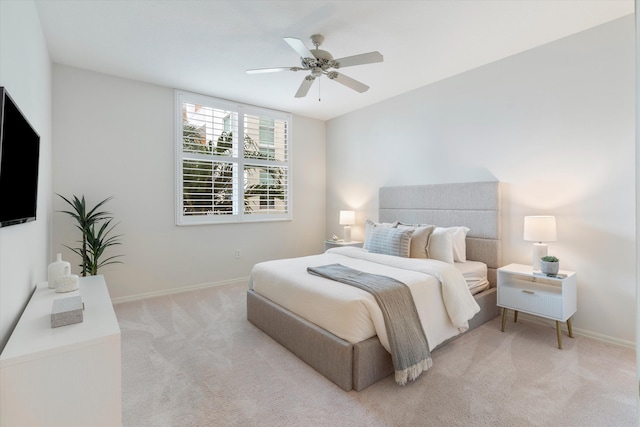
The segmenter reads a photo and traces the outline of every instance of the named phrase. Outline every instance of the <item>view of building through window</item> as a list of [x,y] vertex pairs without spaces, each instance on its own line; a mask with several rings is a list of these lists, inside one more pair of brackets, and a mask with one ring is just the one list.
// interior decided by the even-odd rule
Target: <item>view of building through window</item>
[[267,114],[256,114],[249,108],[231,109],[212,98],[210,103],[190,101],[186,95],[179,103],[181,118],[179,149],[181,158],[179,179],[181,211],[178,223],[226,222],[223,216],[232,221],[290,218],[289,199],[289,169],[288,142],[289,119]]

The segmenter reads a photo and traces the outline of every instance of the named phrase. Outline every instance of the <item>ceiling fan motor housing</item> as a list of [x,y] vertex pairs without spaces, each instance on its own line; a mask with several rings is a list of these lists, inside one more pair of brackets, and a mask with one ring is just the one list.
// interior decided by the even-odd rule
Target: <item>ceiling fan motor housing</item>
[[314,58],[301,58],[301,65],[305,68],[311,68],[311,69],[319,67],[323,70],[327,70],[335,65],[335,61],[333,60],[333,56],[328,52],[324,50],[317,49],[313,49],[309,51],[314,55]]

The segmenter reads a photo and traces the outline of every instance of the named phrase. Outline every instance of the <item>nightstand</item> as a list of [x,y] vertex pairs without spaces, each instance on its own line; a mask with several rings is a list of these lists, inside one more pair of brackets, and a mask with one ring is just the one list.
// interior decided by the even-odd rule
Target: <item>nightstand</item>
[[353,247],[362,247],[363,243],[364,242],[358,241],[351,241],[347,242],[341,241],[325,240],[324,247],[325,251],[331,248],[340,247],[352,246]]
[[571,322],[571,318],[577,309],[577,280],[575,272],[560,270],[558,276],[551,277],[539,272],[534,272],[531,265],[511,264],[497,269],[497,305],[503,308],[502,319],[502,329],[504,333],[508,308],[514,310],[514,322],[517,322],[518,311],[554,320],[556,324],[558,348],[562,350],[562,336],[559,322],[567,322],[568,336],[573,338]]

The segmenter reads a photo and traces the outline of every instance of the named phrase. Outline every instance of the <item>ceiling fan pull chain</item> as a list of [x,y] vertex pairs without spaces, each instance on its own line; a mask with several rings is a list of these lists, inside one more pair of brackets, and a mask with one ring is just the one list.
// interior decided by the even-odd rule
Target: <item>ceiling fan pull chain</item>
[[318,83],[319,97],[318,101],[321,102],[321,81],[322,80],[318,79]]

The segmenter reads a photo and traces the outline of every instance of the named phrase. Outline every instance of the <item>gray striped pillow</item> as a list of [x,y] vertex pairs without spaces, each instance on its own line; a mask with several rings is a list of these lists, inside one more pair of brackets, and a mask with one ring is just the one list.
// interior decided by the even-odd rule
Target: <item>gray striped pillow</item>
[[413,229],[383,228],[374,228],[369,241],[368,251],[372,253],[376,253],[402,257],[409,257],[410,253],[410,245],[411,237],[414,231]]
[[367,219],[365,225],[365,240],[363,246],[364,249],[369,250],[369,247],[371,236],[374,230],[378,228],[393,228],[397,227],[398,223],[397,221],[392,223],[378,223]]

